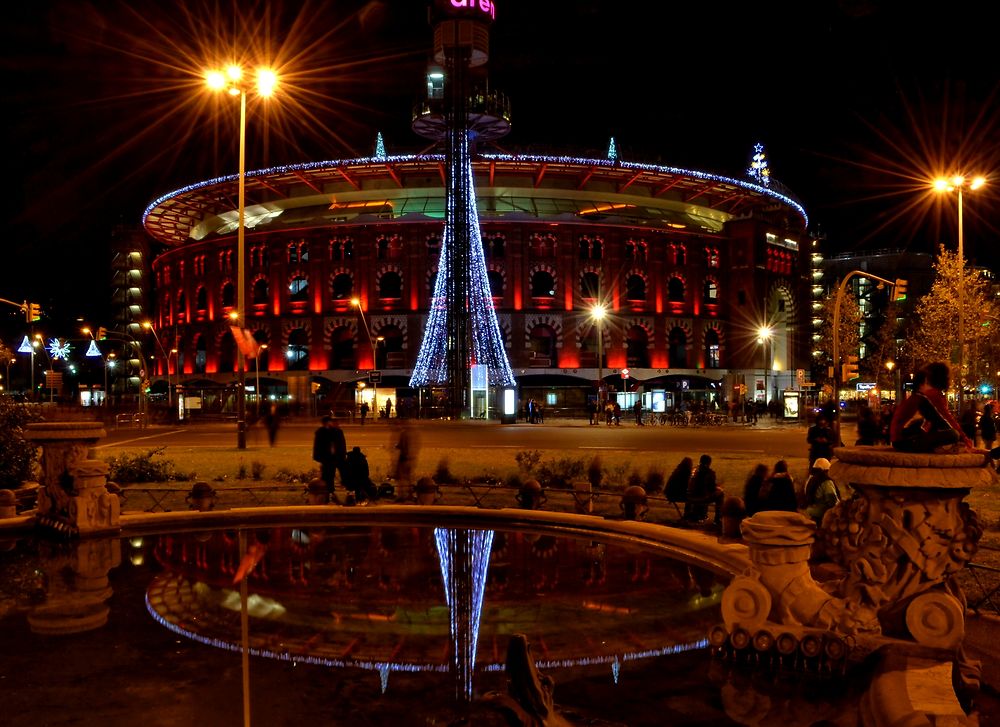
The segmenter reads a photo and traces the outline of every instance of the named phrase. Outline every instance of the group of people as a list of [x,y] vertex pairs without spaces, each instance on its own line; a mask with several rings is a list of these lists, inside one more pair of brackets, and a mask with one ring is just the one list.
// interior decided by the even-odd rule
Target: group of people
[[540,423],[544,423],[544,412],[543,408],[539,402],[532,398],[529,398],[525,404],[524,409],[524,417],[526,422],[531,424]]
[[[832,464],[828,458],[817,458],[811,465],[809,477],[801,491],[797,487],[785,460],[779,460],[771,470],[765,463],[758,464],[750,474],[744,486],[741,509],[748,518],[761,511],[775,511],[802,512],[819,524],[826,512],[840,501],[840,490],[828,474]],[[666,498],[673,502],[684,502],[683,519],[688,522],[701,522],[707,518],[709,506],[714,505],[715,524],[720,526],[726,495],[713,469],[711,456],[703,453],[696,468],[691,457],[684,457],[668,478],[665,487]]]
[[[321,418],[321,425],[314,434],[312,459],[320,464],[320,478],[325,484],[331,500],[339,504],[340,500],[335,493],[335,481],[339,473],[341,486],[352,495],[355,502],[364,503],[378,498],[380,492],[371,478],[369,463],[366,456],[358,445],[348,451],[345,435],[335,416],[328,415]],[[407,489],[411,483],[416,449],[413,433],[407,420],[393,420],[399,422],[395,428],[392,446],[395,451],[395,467],[394,478],[401,491]]]

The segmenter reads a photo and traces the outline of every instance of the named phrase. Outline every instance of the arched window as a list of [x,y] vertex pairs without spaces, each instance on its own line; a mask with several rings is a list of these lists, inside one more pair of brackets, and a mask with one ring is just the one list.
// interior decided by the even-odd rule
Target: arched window
[[704,293],[703,302],[710,304],[714,304],[718,302],[718,285],[716,281],[712,279],[706,279],[704,285]]
[[335,276],[333,281],[331,293],[333,300],[349,300],[353,294],[353,279],[351,275],[347,273],[340,273]]
[[706,366],[709,368],[721,368],[721,363],[719,337],[718,332],[714,329],[709,329],[705,335],[705,354]]
[[309,261],[309,244],[306,240],[299,243],[299,261],[304,263]]
[[328,362],[330,369],[355,369],[357,365],[356,350],[354,336],[351,330],[346,327],[340,327],[331,332]]
[[224,308],[232,308],[236,302],[235,286],[230,282],[228,282],[223,285],[221,292],[221,303]]
[[505,238],[502,236],[495,236],[492,241],[492,254],[493,258],[500,259],[504,258],[505,254]]
[[630,275],[626,282],[626,300],[633,301],[646,301],[646,281],[639,275]]
[[180,324],[187,320],[186,313],[186,295],[182,292],[178,295],[177,302],[177,320]]
[[428,279],[428,300],[432,301],[434,299],[436,282],[437,282],[438,271],[434,270]]
[[686,249],[684,245],[677,245],[675,248],[675,265],[682,266],[686,265]]
[[385,300],[397,300],[402,298],[402,281],[398,273],[390,271],[383,274],[379,282],[379,298]]
[[596,299],[600,297],[600,285],[598,272],[588,271],[581,274],[580,291],[581,289],[581,297],[587,299]]
[[426,239],[427,252],[429,256],[433,256],[439,254],[440,250],[440,240],[439,236],[435,234],[431,234]]
[[545,324],[541,324],[534,327],[530,333],[528,347],[533,361],[538,362],[547,367],[555,365],[557,336],[553,328]]
[[718,268],[720,264],[719,252],[717,248],[711,247],[706,248],[706,263],[708,268]]
[[236,350],[235,341],[231,332],[226,330],[220,341],[219,347],[218,372],[223,373],[229,373],[236,370]]
[[672,368],[687,368],[687,336],[683,329],[676,327],[669,332],[669,338],[668,365]]
[[268,285],[266,279],[259,279],[254,282],[252,298],[255,305],[266,305],[268,302]]
[[592,242],[591,255],[591,259],[601,259],[603,256],[603,242],[601,238],[597,238]]
[[668,301],[673,302],[684,302],[685,298],[685,286],[683,280],[678,277],[671,277],[668,283]]
[[490,288],[492,298],[501,298],[504,293],[504,283],[503,276],[497,271],[491,270],[486,272]]
[[585,237],[580,237],[578,245],[579,255],[579,259],[584,260],[589,258],[590,252],[590,240]]
[[646,330],[640,326],[633,326],[628,330],[626,343],[627,349],[626,353],[628,365],[632,367],[649,367],[648,334]]
[[378,260],[386,260],[389,256],[389,240],[385,237],[380,237],[376,242],[376,252]]
[[296,371],[309,370],[309,343],[308,334],[305,329],[299,328],[290,332],[288,340],[288,345],[286,353],[287,365],[287,370]]
[[207,353],[206,342],[204,336],[198,335],[195,341],[195,350],[194,373],[200,374],[204,374],[206,370],[207,358]]
[[308,301],[308,279],[302,276],[298,276],[293,278],[288,287],[289,291],[289,301],[295,303]]
[[196,297],[196,310],[201,313],[203,313],[207,310],[208,304],[208,295],[207,290],[204,286],[197,288]]
[[299,262],[299,251],[298,244],[294,242],[287,243],[287,262],[290,264],[295,264]]
[[551,298],[555,296],[555,281],[551,273],[541,270],[536,272],[532,275],[531,282],[531,295],[535,298]]

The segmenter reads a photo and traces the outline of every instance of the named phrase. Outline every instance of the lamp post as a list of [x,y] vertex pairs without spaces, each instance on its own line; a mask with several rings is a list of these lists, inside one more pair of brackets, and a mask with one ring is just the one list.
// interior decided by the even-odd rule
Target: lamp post
[[[173,403],[170,372],[169,361],[169,355],[163,347],[158,337],[155,329],[150,321],[146,321],[141,324],[142,326],[151,332],[154,338],[154,340],[161,353],[162,353],[166,363],[168,387],[168,407],[172,408]],[[173,352],[177,352],[175,348]]]
[[260,416],[260,404],[261,396],[259,372],[259,361],[261,352],[268,349],[268,344],[261,343],[259,347],[259,351],[255,357],[255,373],[256,413],[258,420]]
[[884,364],[889,373],[891,384],[892,384],[894,393],[893,398],[894,402],[898,397],[898,393],[896,390],[896,380],[893,372],[896,367],[895,361],[889,360]]
[[[245,264],[245,160],[247,89],[243,82],[243,71],[239,65],[230,65],[223,71],[209,71],[206,75],[206,82],[210,89],[225,92],[232,96],[240,97],[238,198],[237,262],[237,325],[242,329],[245,322],[246,299],[245,282],[246,275]],[[237,449],[246,449],[246,364],[243,350],[237,349],[238,364],[237,405]],[[257,72],[256,92],[258,96],[266,98],[272,95],[277,85],[277,75],[273,70],[261,68]]]
[[[108,406],[108,388],[107,359],[96,345],[97,338],[90,327],[85,327],[80,330],[85,334],[90,335],[95,344],[95,346],[100,354],[102,359],[102,367],[104,370],[104,398],[103,405]],[[87,355],[91,355],[88,351]]]
[[957,190],[958,230],[957,251],[960,267],[960,275],[956,290],[958,302],[958,348],[957,357],[958,379],[958,411],[962,412],[965,382],[964,365],[964,294],[963,296],[965,263],[964,256],[963,191],[966,187],[972,191],[976,191],[986,183],[985,177],[979,176],[969,179],[962,175],[954,175],[949,178],[939,178],[934,180],[933,189],[939,193],[949,193]]
[[[376,352],[377,341],[385,340],[382,336],[373,339],[361,306],[360,299],[356,298],[351,298],[351,304],[357,307],[359,313],[371,347],[373,356],[372,361],[372,371],[377,371]],[[378,416],[378,384],[377,377],[372,377],[373,393],[373,415],[377,420]]]
[[603,322],[607,313],[605,306],[601,304],[595,304],[591,309],[591,317],[597,328],[597,359],[598,381],[598,397],[597,408],[599,417],[603,409],[603,392],[604,388],[603,375]]
[[765,385],[764,390],[764,401],[765,407],[768,403],[768,397],[769,393],[768,384],[768,370],[771,366],[768,348],[774,331],[768,325],[763,325],[758,328],[758,341],[762,346],[762,353],[764,357],[764,381]]

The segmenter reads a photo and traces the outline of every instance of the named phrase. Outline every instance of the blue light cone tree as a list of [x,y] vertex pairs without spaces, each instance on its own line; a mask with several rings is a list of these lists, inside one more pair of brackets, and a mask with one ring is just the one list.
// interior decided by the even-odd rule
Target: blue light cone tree
[[455,243],[454,225],[465,224],[469,231],[468,270],[469,291],[464,309],[469,323],[471,343],[470,352],[472,360],[466,362],[466,369],[473,364],[485,365],[488,369],[490,382],[497,385],[512,386],[515,380],[504,346],[488,280],[477,210],[471,161],[468,160],[464,172],[470,196],[466,209],[467,220],[456,220],[456,204],[449,196],[447,203],[446,222],[441,249],[439,266],[427,324],[410,383],[411,388],[450,382],[448,340],[457,327],[450,318],[463,306],[450,305],[448,298],[449,280],[452,274],[449,261],[453,259],[450,248]]

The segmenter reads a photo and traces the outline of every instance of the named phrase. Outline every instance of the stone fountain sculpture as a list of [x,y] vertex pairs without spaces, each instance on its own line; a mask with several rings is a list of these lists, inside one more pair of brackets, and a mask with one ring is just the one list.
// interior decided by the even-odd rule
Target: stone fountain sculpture
[[[941,674],[950,675],[952,664],[973,683],[976,677],[962,658],[965,600],[954,576],[974,557],[982,531],[977,516],[963,500],[972,488],[997,484],[997,475],[984,453],[950,454],[901,453],[888,448],[838,448],[830,473],[845,495],[853,488],[853,495],[826,513],[817,534],[815,523],[798,513],[763,512],[743,522],[742,533],[750,548],[751,570],[732,581],[722,596],[724,626],[714,629],[710,639],[715,648],[771,653],[840,669],[879,650],[888,676],[875,679],[866,697],[863,721],[867,724],[888,724],[901,714],[945,714],[960,721],[964,717],[947,678],[913,689],[913,684],[896,684],[891,698],[878,692],[900,676],[899,661],[919,668],[904,668],[902,674],[926,674],[941,666]],[[816,539],[833,563],[821,569],[810,562]],[[935,688],[944,688],[950,697],[937,696],[923,709],[915,695],[931,695]],[[832,575],[826,580],[813,577],[822,570]],[[899,689],[909,692],[912,699],[900,698]]]

